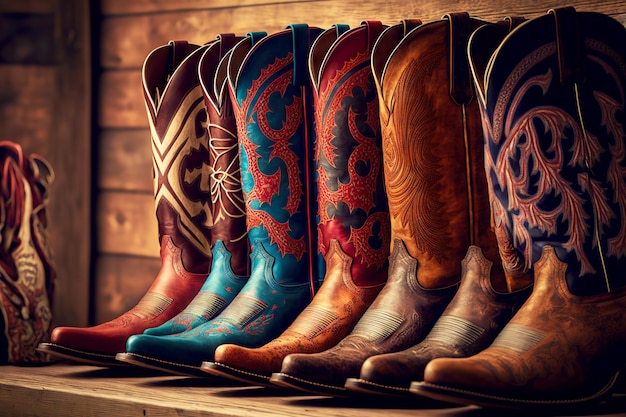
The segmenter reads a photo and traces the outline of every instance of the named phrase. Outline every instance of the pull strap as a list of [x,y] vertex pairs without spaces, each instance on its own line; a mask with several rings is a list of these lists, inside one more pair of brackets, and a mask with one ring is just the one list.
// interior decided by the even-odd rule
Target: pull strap
[[360,23],[366,26],[367,34],[367,39],[368,51],[371,53],[372,48],[380,35],[385,28],[381,21],[373,20],[367,20]]
[[218,39],[220,47],[219,54],[220,60],[236,43],[236,37],[234,33],[226,33],[217,35],[217,39]]
[[512,31],[516,28],[522,23],[526,21],[526,18],[525,18],[521,16],[507,16],[503,19],[508,25],[508,32]]
[[401,22],[403,26],[403,37],[407,35],[410,31],[414,29],[414,28],[422,25],[422,20],[417,18],[412,18],[414,19],[403,19]]
[[583,46],[583,41],[579,26],[575,8],[573,7],[565,7],[563,8],[551,9],[548,13],[552,14],[555,20],[557,51],[559,66],[559,73],[560,81],[563,86],[582,82],[585,75]]
[[296,86],[301,86],[307,84],[309,79],[308,68],[309,37],[309,28],[307,24],[293,24],[288,26],[292,31],[294,65],[293,84]]
[[169,46],[170,44],[169,53],[170,55],[168,61],[170,67],[167,68],[167,73],[171,75],[186,57],[188,54],[188,42],[179,40],[175,41],[173,40],[169,42]]
[[473,97],[473,93],[467,53],[467,45],[471,34],[469,13],[465,12],[447,14],[443,17],[449,19],[449,43],[450,65],[449,73],[450,91],[451,98],[458,104],[468,104]]
[[336,31],[336,38],[338,38],[344,33],[350,29],[350,26],[347,24],[337,24],[333,25]]
[[258,31],[254,32],[249,32],[245,35],[250,38],[251,44],[251,46],[253,46],[261,39],[266,36],[267,36],[267,32],[261,31]]

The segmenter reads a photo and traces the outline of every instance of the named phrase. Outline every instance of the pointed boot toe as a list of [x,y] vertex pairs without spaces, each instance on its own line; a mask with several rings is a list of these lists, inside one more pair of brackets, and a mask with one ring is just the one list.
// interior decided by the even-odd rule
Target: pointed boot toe
[[460,389],[476,388],[479,383],[489,377],[484,367],[480,366],[480,362],[476,363],[473,359],[467,358],[439,358],[429,362],[424,369],[424,380],[427,380],[430,384],[445,386],[454,386]]
[[60,326],[53,329],[51,333],[50,342],[40,344],[38,350],[49,353],[60,359],[75,360],[91,365],[102,366],[118,366],[123,364],[115,360],[115,356],[116,352],[123,351],[123,347],[127,337],[123,334],[116,337],[109,336],[106,340],[102,340],[99,336],[101,327],[84,328]]
[[283,361],[281,372],[273,374],[270,380],[273,384],[286,388],[298,390],[318,395],[347,396],[348,392],[345,388],[346,375],[356,375],[361,362],[355,362],[348,360],[343,360],[338,356],[332,350],[315,354],[288,354]]
[[477,405],[493,406],[492,401],[480,401],[471,393],[482,389],[488,393],[490,388],[481,386],[483,382],[491,379],[495,376],[488,371],[488,367],[482,366],[471,358],[440,358],[430,361],[425,367],[423,381],[413,381],[408,391],[421,397],[462,405],[472,404]]
[[205,346],[189,332],[176,335],[157,336],[140,334],[132,336],[128,339],[125,352],[115,355],[118,361],[124,362],[177,375],[207,376],[199,369],[204,357],[211,354]]
[[224,344],[217,347],[214,357],[214,361],[204,361],[200,369],[210,374],[223,377],[250,384],[266,386],[273,386],[269,381],[273,370],[279,369],[284,355],[274,349],[268,349],[264,346],[259,348],[250,348],[232,344]]
[[381,395],[402,396],[411,395],[409,391],[409,387],[412,380],[411,376],[416,372],[410,372],[415,364],[412,356],[406,355],[399,355],[395,353],[391,353],[372,356],[363,362],[359,378],[348,378],[344,387],[350,391]]
[[553,248],[545,246],[542,258],[535,265],[535,290],[529,299],[499,335],[491,346],[478,354],[466,359],[435,359],[425,369],[424,382],[411,384],[411,392],[431,397],[460,403],[496,407],[524,407],[563,408],[589,405],[601,401],[611,393],[624,360],[622,352],[626,344],[626,324],[622,316],[626,308],[626,289],[612,293],[589,296],[575,296],[568,291],[565,277],[566,265],[557,258]]

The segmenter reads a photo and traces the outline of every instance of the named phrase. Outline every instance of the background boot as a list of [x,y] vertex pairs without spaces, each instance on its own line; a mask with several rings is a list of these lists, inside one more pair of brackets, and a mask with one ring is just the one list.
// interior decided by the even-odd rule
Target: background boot
[[172,318],[188,305],[205,281],[211,267],[211,227],[213,223],[210,190],[205,186],[210,164],[208,146],[207,117],[197,71],[199,61],[205,48],[183,42],[172,42],[151,52],[143,65],[143,86],[152,138],[155,203],[161,249],[161,269],[147,292],[134,308],[111,321],[87,328],[58,327],[53,330],[50,343],[41,345],[41,349],[58,357],[101,365],[120,365],[114,355],[124,351],[127,337],[143,332],[146,328],[155,327]]
[[199,369],[203,361],[212,361],[216,347],[229,342],[250,347],[261,346],[279,335],[310,302],[313,283],[319,280],[317,273],[317,251],[311,250],[315,237],[315,186],[311,154],[313,149],[314,133],[309,122],[312,112],[311,86],[306,69],[306,60],[310,46],[322,30],[304,25],[293,25],[289,29],[258,39],[254,33],[235,47],[230,58],[229,74],[240,143],[243,193],[245,198],[248,234],[252,248],[251,276],[245,286],[223,312],[214,319],[184,333],[170,336],[136,336],[128,340],[127,351],[137,355],[150,355],[154,366],[171,372],[208,375]]
[[484,127],[489,130],[485,165],[494,197],[493,205],[501,251],[507,254],[503,261],[534,269],[535,287],[530,297],[489,348],[470,358],[433,360],[426,368],[423,383],[412,383],[412,390],[421,394],[457,402],[510,407],[576,407],[600,400],[608,395],[624,362],[624,349],[626,341],[625,238],[626,188],[625,173],[626,117],[624,88],[626,84],[626,29],[608,16],[594,13],[578,13],[572,8],[563,8],[521,25],[506,38],[492,58],[484,79],[486,109]]
[[[182,312],[158,327],[145,329],[144,334],[155,335],[176,334],[190,329],[208,321],[216,316],[229,304],[246,282],[249,276],[249,248],[245,220],[245,208],[243,199],[235,119],[226,84],[226,75],[229,53],[236,43],[244,39],[233,34],[220,34],[204,52],[199,63],[199,78],[208,117],[208,145],[210,160],[208,186],[210,190],[213,224],[211,228],[212,265],[210,274],[196,296]],[[123,354],[116,358],[127,361],[132,359]]]
[[54,180],[54,171],[48,162],[36,153],[26,157],[20,145],[9,141],[0,141],[0,322],[0,364],[37,364],[50,362],[49,356],[36,350],[39,343],[48,341],[52,327],[53,312],[52,307],[55,273],[51,250],[47,241],[47,216],[46,209],[49,196],[49,189]]
[[379,21],[366,21],[359,27],[346,32],[338,25],[324,32],[315,42],[309,56],[309,67],[316,99],[316,162],[318,179],[319,233],[318,247],[326,262],[326,273],[322,284],[312,301],[284,333],[260,348],[247,348],[231,344],[219,346],[215,353],[215,362],[203,363],[203,369],[212,374],[223,375],[248,382],[268,385],[271,374],[280,370],[283,359],[287,354],[297,352],[319,352],[335,345],[350,331],[381,289],[387,277],[389,242],[389,216],[382,178],[382,158],[377,95],[374,83],[371,77],[370,52],[374,42],[385,27]]
[[[455,25],[451,26],[451,18],[439,21],[419,26],[398,39],[399,32],[381,36],[376,45],[392,41],[396,48],[384,46],[399,63],[391,68],[389,60],[382,76],[383,82],[380,106],[385,182],[391,218],[392,242],[388,282],[350,334],[332,348],[316,354],[291,354],[284,359],[281,372],[272,376],[272,381],[280,385],[298,388],[313,392],[340,395],[347,393],[344,385],[347,378],[358,377],[364,360],[374,355],[402,350],[414,345],[424,338],[456,292],[461,275],[461,262],[470,244],[480,243],[481,235],[474,235],[480,224],[489,226],[489,210],[481,210],[476,201],[477,176],[472,173],[476,156],[468,152],[468,140],[481,136],[478,109],[471,110],[457,104],[471,101],[469,78],[450,95],[450,50],[448,33],[454,33],[452,43],[462,49],[464,40],[457,40]],[[465,16],[467,27],[477,27],[485,23]]]
[[[461,283],[456,295],[423,341],[403,351],[378,355],[368,358],[363,364],[359,378],[348,378],[346,388],[354,391],[390,395],[411,395],[409,388],[412,381],[422,380],[424,369],[428,362],[437,357],[463,357],[475,354],[487,347],[528,297],[531,291],[532,277],[528,274],[504,274],[498,251],[495,235],[489,223],[490,209],[487,183],[484,169],[483,150],[484,146],[480,122],[479,104],[476,99],[466,52],[470,37],[477,25],[465,14],[453,14],[448,17],[452,19],[451,63],[450,78],[455,84],[450,89],[452,105],[463,107],[467,119],[463,130],[468,152],[467,172],[471,174],[472,203],[474,215],[471,234],[473,241],[463,261]],[[428,37],[421,37],[420,32],[428,29],[428,25],[414,31],[402,44],[404,48],[424,49],[421,43],[429,41]],[[485,24],[500,30],[503,37],[518,19],[510,19],[499,24]],[[402,62],[392,57],[387,61],[385,75],[393,79],[391,75]],[[382,79],[383,98],[389,98],[384,94],[394,88]],[[496,50],[488,45],[475,45],[478,53],[480,48],[489,48],[490,53]]]

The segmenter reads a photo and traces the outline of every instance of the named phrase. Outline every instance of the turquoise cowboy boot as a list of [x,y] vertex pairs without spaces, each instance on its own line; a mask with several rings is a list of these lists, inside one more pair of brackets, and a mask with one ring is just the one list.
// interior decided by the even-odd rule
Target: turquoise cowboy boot
[[293,25],[288,29],[269,36],[251,34],[232,50],[229,67],[229,81],[237,123],[240,148],[242,182],[246,208],[248,235],[251,246],[251,275],[245,286],[223,312],[214,319],[183,333],[167,336],[136,335],[127,340],[127,354],[142,356],[144,365],[179,374],[206,374],[199,369],[203,361],[212,361],[216,347],[227,342],[247,346],[260,346],[278,336],[310,302],[312,292],[323,276],[323,268],[318,259],[315,232],[315,182],[312,160],[314,140],[311,87],[306,65],[309,47],[322,30],[304,25]]
[[[198,65],[198,72],[208,118],[209,151],[210,165],[206,187],[210,190],[212,202],[213,224],[210,228],[211,232],[212,262],[211,271],[205,282],[189,305],[178,315],[157,327],[146,329],[143,334],[159,336],[180,333],[204,323],[217,316],[234,298],[245,284],[249,276],[249,253],[245,217],[245,208],[242,194],[236,123],[226,84],[226,75],[229,53],[236,43],[244,39],[233,34],[220,34],[204,52]],[[116,356],[117,360],[133,363],[142,359],[122,353]]]
[[383,182],[382,152],[377,94],[370,67],[370,52],[377,38],[386,27],[379,21],[367,21],[349,31],[340,24],[330,28],[317,38],[309,56],[309,68],[314,88],[316,116],[316,146],[315,162],[318,174],[319,248],[326,261],[326,274],[322,285],[309,305],[279,337],[256,349],[232,344],[222,345],[216,350],[214,362],[205,362],[201,368],[210,373],[256,384],[269,385],[272,373],[280,371],[283,359],[287,354],[320,352],[333,346],[349,332],[380,291],[387,279],[390,231],[388,207]]

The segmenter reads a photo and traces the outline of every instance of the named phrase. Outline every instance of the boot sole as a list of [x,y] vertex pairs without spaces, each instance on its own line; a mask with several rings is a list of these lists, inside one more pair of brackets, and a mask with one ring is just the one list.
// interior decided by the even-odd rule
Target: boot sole
[[348,378],[346,381],[345,388],[350,391],[361,394],[385,396],[406,399],[413,397],[416,401],[416,407],[433,409],[458,407],[459,405],[446,401],[425,397],[419,397],[409,391],[409,387],[403,387],[383,385],[370,381],[358,378]]
[[426,382],[412,382],[410,389],[411,393],[442,401],[446,401],[462,405],[475,405],[488,408],[532,408],[545,410],[550,409],[556,409],[560,410],[595,405],[611,395],[611,390],[619,376],[617,372],[606,385],[596,392],[586,397],[567,399],[532,399],[516,398],[492,395],[466,390],[443,386]]
[[412,396],[413,394],[409,392],[409,387],[389,386],[358,378],[348,378],[345,383],[345,387],[347,390],[361,393],[370,394],[390,396],[396,396],[403,397]]
[[235,368],[228,365],[217,362],[203,362],[200,369],[208,374],[223,377],[245,383],[245,384],[260,385],[265,387],[276,388],[276,385],[270,382],[270,375],[265,375]]
[[209,375],[202,371],[199,367],[195,367],[191,365],[182,364],[165,361],[159,359],[133,353],[126,352],[124,353],[118,353],[115,357],[116,360],[121,363],[126,363],[150,369],[164,372],[181,376],[207,377]]
[[343,397],[349,397],[349,392],[343,387],[335,386],[309,381],[286,374],[282,373],[273,373],[270,379],[271,383],[285,388],[294,389],[307,392],[311,394],[317,395]]
[[125,364],[118,362],[115,358],[116,353],[109,354],[84,351],[48,342],[44,343],[40,343],[36,349],[38,351],[49,354],[51,357],[78,362],[90,365],[109,367],[115,367],[126,366]]
[[404,397],[410,397],[415,395],[409,391],[409,387],[392,386],[380,384],[371,381],[358,378],[347,378],[345,385],[346,390],[367,394],[383,395],[387,396]]

